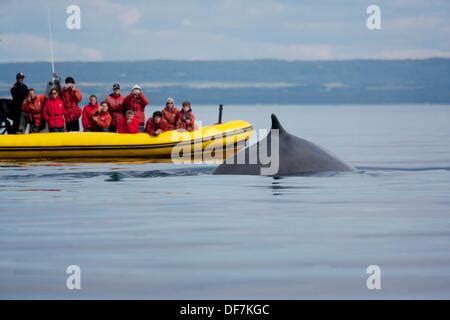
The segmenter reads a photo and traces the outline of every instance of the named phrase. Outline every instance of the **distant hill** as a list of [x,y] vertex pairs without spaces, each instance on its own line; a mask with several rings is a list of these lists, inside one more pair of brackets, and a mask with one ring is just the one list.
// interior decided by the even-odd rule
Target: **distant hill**
[[[169,95],[179,99],[189,99],[196,103],[242,103],[300,104],[337,103],[341,104],[364,103],[450,103],[450,59],[429,59],[425,60],[359,60],[337,61],[290,61],[270,60],[236,61],[178,61],[158,60],[135,62],[63,62],[55,64],[57,71],[63,78],[68,75],[72,75],[87,93],[106,94],[113,83],[118,82],[127,90],[134,83],[142,84],[146,92],[155,103],[162,103]],[[50,64],[45,62],[17,63],[0,64],[0,96],[6,96],[17,72],[22,70],[27,76],[26,81],[39,88],[43,88],[50,75]]]

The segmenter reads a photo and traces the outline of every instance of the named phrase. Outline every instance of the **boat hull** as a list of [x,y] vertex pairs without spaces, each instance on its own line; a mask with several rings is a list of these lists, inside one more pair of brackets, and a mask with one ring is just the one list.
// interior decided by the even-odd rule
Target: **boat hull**
[[178,161],[181,157],[185,159],[189,154],[191,158],[202,159],[205,155],[220,159],[231,154],[228,152],[240,150],[253,133],[253,128],[248,122],[237,120],[221,124],[202,127],[192,132],[175,130],[162,133],[156,138],[145,133],[129,134],[82,132],[56,133],[43,133],[24,135],[8,135],[0,136],[0,161],[19,160],[70,160],[89,161],[107,159],[157,159]]

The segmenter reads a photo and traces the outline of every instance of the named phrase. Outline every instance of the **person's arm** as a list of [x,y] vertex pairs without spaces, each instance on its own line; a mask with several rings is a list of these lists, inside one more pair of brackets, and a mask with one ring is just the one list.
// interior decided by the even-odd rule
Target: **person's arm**
[[143,92],[140,93],[141,101],[141,107],[144,108],[149,104],[149,100],[143,93]]
[[127,123],[128,132],[133,133],[138,133],[139,131],[139,123],[136,118],[132,118],[134,119],[128,124]]
[[77,102],[78,104],[82,99],[82,95],[79,89],[77,88],[75,89],[75,93],[74,95]]
[[42,114],[45,121],[48,122],[49,118],[48,109],[48,104],[47,102],[44,106]]

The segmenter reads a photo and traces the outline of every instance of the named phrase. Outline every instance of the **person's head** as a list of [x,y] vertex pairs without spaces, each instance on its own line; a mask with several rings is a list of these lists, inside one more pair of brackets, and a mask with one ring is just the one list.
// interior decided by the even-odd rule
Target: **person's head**
[[134,112],[132,110],[128,110],[126,113],[126,118],[129,122],[130,121],[134,118]]
[[35,99],[36,95],[35,89],[31,88],[28,90],[28,95],[31,99]]
[[20,72],[16,74],[16,81],[20,83],[23,83],[24,81],[25,76],[23,72]]
[[93,106],[97,104],[97,97],[96,95],[92,95],[89,97],[89,101],[90,105],[91,105]]
[[103,112],[107,112],[109,107],[110,107],[110,104],[106,101],[102,101],[100,105],[101,108],[99,109]]
[[171,108],[175,107],[174,106],[174,99],[170,98],[168,98],[166,102],[166,107]]
[[113,94],[117,96],[121,95],[120,94],[120,86],[117,82],[115,85],[114,83],[112,90],[113,88]]
[[131,91],[134,96],[138,96],[142,91],[142,88],[138,85],[137,84],[132,87],[132,91]]
[[72,87],[72,89],[75,85],[75,81],[74,78],[69,76],[70,77],[66,77],[65,82],[65,83],[68,87]]
[[56,89],[54,88],[52,88],[49,93],[49,98],[52,99],[56,99],[58,97],[58,93]]
[[182,105],[183,110],[184,112],[188,112],[191,111],[191,105],[189,101],[184,101]]
[[162,117],[162,112],[158,111],[155,111],[153,114],[153,118],[155,122],[155,123],[159,123],[161,121]]

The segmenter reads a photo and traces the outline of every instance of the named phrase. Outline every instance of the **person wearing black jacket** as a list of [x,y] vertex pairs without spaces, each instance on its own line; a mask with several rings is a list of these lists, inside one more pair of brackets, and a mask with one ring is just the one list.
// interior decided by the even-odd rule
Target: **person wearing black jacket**
[[24,100],[28,94],[28,88],[24,82],[25,75],[21,72],[16,74],[16,83],[12,87],[10,91],[13,100],[12,117],[13,124],[12,127],[13,133],[18,133],[20,124],[22,111],[21,108]]

